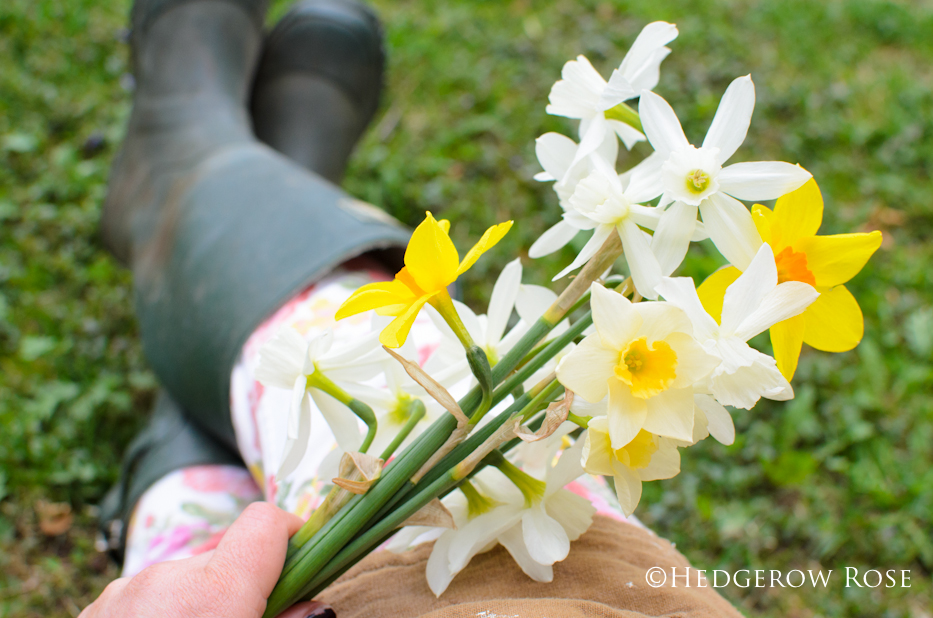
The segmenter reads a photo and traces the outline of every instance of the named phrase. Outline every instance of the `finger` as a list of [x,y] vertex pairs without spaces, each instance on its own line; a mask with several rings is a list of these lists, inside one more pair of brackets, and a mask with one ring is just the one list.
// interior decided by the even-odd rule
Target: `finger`
[[105,615],[103,612],[114,599],[119,596],[131,578],[123,577],[112,581],[104,590],[96,600],[79,614],[79,618],[97,618]]
[[278,618],[336,618],[336,615],[332,607],[326,604],[314,601],[297,604],[278,616]]
[[258,501],[248,506],[226,532],[205,568],[235,586],[233,589],[249,595],[259,595],[263,601],[268,597],[277,581],[285,560],[287,542],[292,532],[302,525],[300,519],[268,503]]

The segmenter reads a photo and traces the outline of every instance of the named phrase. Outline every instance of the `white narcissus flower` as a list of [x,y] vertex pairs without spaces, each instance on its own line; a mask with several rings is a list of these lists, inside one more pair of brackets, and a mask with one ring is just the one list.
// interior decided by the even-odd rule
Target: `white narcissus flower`
[[[611,234],[618,232],[636,289],[646,298],[657,298],[654,287],[668,271],[663,271],[651,248],[651,239],[640,228],[656,229],[662,214],[661,209],[640,204],[656,195],[656,160],[646,159],[649,164],[643,168],[644,162],[630,175],[621,176],[597,155],[589,157],[594,169],[579,182],[569,200],[561,225],[577,230],[593,230],[593,234],[574,261],[554,277],[555,281],[580,267],[592,258]],[[551,240],[548,246],[542,247],[544,237],[533,245],[539,254],[556,250],[566,243],[565,237]],[[694,229],[694,234],[702,234],[702,228]]]
[[658,84],[660,64],[671,51],[665,46],[679,35],[675,25],[664,22],[655,22],[645,26],[622,61],[607,83],[583,55],[567,62],[562,69],[562,79],[555,83],[550,92],[547,113],[582,120],[579,131],[581,138],[580,146],[574,158],[574,162],[579,161],[596,150],[608,139],[615,140],[613,133],[617,134],[628,149],[645,138],[640,131],[623,122],[606,117],[606,111],[627,100],[637,97],[644,90],[652,90]]
[[702,307],[693,280],[689,278],[666,278],[658,287],[659,292],[670,303],[680,308],[689,316],[694,328],[694,335],[706,351],[719,359],[719,365],[708,378],[708,390],[721,404],[746,409],[752,408],[761,397],[777,400],[786,400],[793,397],[793,390],[776,366],[775,359],[748,346],[746,342],[775,324],[800,314],[820,296],[815,288],[806,283],[795,281],[779,283],[775,261],[770,245],[763,244],[745,272],[727,288],[723,304],[722,323],[718,324]]
[[292,390],[292,397],[288,415],[286,444],[276,475],[280,479],[291,473],[299,464],[307,449],[311,428],[311,400],[315,402],[334,434],[339,446],[347,451],[359,446],[361,440],[358,419],[346,406],[324,392],[309,386],[309,378],[318,371],[339,385],[355,383],[372,379],[382,371],[382,363],[386,355],[379,345],[377,332],[340,349],[333,351],[333,332],[330,328],[309,341],[293,328],[282,328],[273,338],[262,345],[259,354],[259,364],[256,370],[256,379],[265,386]]
[[681,309],[664,302],[633,303],[619,293],[608,290],[598,283],[591,286],[591,306],[596,332],[588,336],[558,364],[557,377],[564,386],[591,403],[599,402],[608,395],[607,415],[612,447],[618,449],[631,442],[642,429],[660,436],[692,443],[695,417],[694,386],[706,378],[718,363],[716,358],[708,354],[692,336],[692,326],[687,316]]
[[[585,532],[591,524],[595,509],[588,500],[563,487],[583,474],[579,456],[583,445],[581,441],[564,452],[555,466],[548,470],[545,482],[530,479],[521,490],[496,469],[484,469],[472,479],[473,487],[466,488],[469,498],[450,496],[443,501],[454,517],[457,529],[444,531],[437,539],[426,567],[428,583],[434,593],[440,596],[458,572],[465,568],[474,556],[502,544],[528,576],[537,581],[546,582],[553,580],[552,564],[567,557],[570,544]],[[394,550],[403,550],[412,542],[428,541],[433,535],[425,527],[410,531],[401,531],[399,540],[391,544]]]
[[764,200],[776,198],[801,187],[812,175],[798,166],[776,161],[738,163],[723,167],[745,139],[755,103],[755,90],[750,75],[735,79],[727,89],[701,147],[696,149],[686,138],[680,123],[672,108],[663,98],[646,90],[642,92],[639,104],[640,115],[649,143],[664,159],[658,194],[663,194],[659,206],[667,208],[650,243],[663,267],[681,263],[689,245],[699,211],[709,237],[727,260],[741,270],[747,268],[762,242],[749,211],[739,200]]
[[588,425],[582,457],[582,464],[585,471],[590,474],[613,477],[617,498],[626,516],[631,516],[640,500],[643,481],[648,481],[672,478],[680,472],[680,455],[677,447],[684,444],[671,439],[657,436],[643,430],[639,431],[635,438],[623,447],[616,449],[612,447],[609,432],[609,420],[604,417],[591,419]]

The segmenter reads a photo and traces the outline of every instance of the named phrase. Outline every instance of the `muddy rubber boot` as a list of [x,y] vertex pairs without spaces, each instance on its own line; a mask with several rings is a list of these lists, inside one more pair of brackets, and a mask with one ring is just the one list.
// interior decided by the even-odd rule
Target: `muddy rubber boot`
[[[377,109],[382,88],[385,62],[382,30],[377,16],[363,4],[350,0],[306,0],[292,7],[266,37],[253,89],[251,107],[254,130],[259,139],[304,167],[335,183],[341,181],[350,154]],[[317,112],[321,109],[333,110],[325,116]]]
[[[230,371],[247,336],[283,303],[345,260],[372,251],[391,268],[398,268],[409,231],[381,211],[349,196],[324,179],[309,172],[254,139],[248,117],[247,97],[259,51],[264,2],[252,0],[141,0],[134,5],[132,42],[137,84],[133,110],[123,150],[112,174],[101,227],[105,244],[133,268],[136,307],[145,354],[159,380],[186,414],[204,431],[232,450],[237,448],[229,410]],[[314,112],[325,117],[342,111],[323,106]]]
[[169,473],[184,468],[203,465],[229,465],[244,466],[239,455],[224,447],[193,424],[165,391],[161,390],[156,399],[153,411],[146,427],[130,444],[125,452],[119,481],[108,493],[100,506],[100,529],[103,545],[100,549],[109,551],[118,564],[123,562],[130,517],[137,502],[148,488]]

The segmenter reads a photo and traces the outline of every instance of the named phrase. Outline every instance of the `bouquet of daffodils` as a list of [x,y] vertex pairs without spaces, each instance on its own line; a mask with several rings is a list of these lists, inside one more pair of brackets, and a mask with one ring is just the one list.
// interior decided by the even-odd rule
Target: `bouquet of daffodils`
[[[543,287],[523,285],[520,260],[506,264],[492,291],[488,314],[479,316],[451,298],[447,289],[510,230],[511,221],[491,227],[462,259],[449,236],[449,222],[428,214],[412,235],[401,269],[392,281],[369,284],[357,290],[338,310],[338,319],[375,309],[372,337],[348,348],[333,350],[326,334],[309,345],[285,333],[268,344],[261,357],[260,380],[294,389],[282,476],[298,465],[307,447],[311,400],[325,393],[346,407],[327,416],[336,434],[339,424],[365,422],[368,433],[357,451],[344,453],[330,492],[290,543],[287,561],[264,615],[272,617],[300,599],[312,597],[403,527],[391,545],[400,548],[436,538],[427,569],[428,584],[438,596],[476,554],[501,543],[529,577],[545,582],[592,522],[595,506],[565,486],[589,475],[607,480],[627,516],[637,507],[643,481],[671,478],[680,472],[680,450],[710,436],[731,445],[735,432],[729,408],[751,409],[761,397],[787,401],[802,344],[833,353],[852,349],[862,338],[864,318],[846,285],[881,244],[881,233],[817,236],[824,206],[817,184],[803,167],[782,162],[727,163],[746,138],[756,98],[751,76],[736,78],[726,90],[701,146],[690,143],[672,107],[655,92],[661,64],[678,32],[674,24],[647,24],[607,82],[582,55],[566,63],[549,96],[548,113],[579,120],[579,142],[554,132],[539,137],[535,148],[543,170],[535,179],[553,183],[563,215],[529,250],[532,259],[552,254],[583,232],[590,234],[579,255],[553,279],[578,271],[559,295]],[[691,278],[672,277],[693,242],[709,238],[729,263],[697,287]],[[406,351],[405,341],[420,311],[428,311],[450,341],[419,364]],[[645,139],[655,151],[629,170],[618,170],[619,141],[628,149]],[[747,345],[748,340],[769,329],[774,358]],[[381,372],[390,388],[376,393],[363,383]],[[458,401],[447,389],[466,379],[470,389]],[[741,202],[776,199],[775,208]]]

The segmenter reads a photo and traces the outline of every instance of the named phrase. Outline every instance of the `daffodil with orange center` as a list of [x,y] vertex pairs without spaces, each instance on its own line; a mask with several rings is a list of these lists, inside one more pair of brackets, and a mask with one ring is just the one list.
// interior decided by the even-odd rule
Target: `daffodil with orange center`
[[447,289],[456,279],[470,268],[481,255],[500,241],[512,226],[510,221],[490,227],[461,261],[449,234],[449,221],[436,219],[427,211],[425,219],[414,231],[404,256],[404,266],[392,281],[371,283],[359,288],[341,305],[336,314],[337,320],[366,311],[375,309],[377,314],[396,317],[381,333],[379,342],[392,349],[403,345],[420,310],[427,302],[435,307],[466,346],[470,338],[457,315]]
[[[858,273],[882,243],[881,232],[858,233],[816,236],[822,221],[823,200],[816,182],[811,179],[800,188],[778,199],[773,210],[759,204],[753,205],[752,216],[761,239],[772,247],[778,272],[778,282],[799,281],[814,286],[821,296],[799,315],[773,325],[769,330],[777,366],[789,381],[795,372],[803,343],[822,351],[843,352],[853,349],[862,339],[864,328],[863,316],[857,301],[844,285]],[[720,323],[725,291],[742,273],[731,265],[712,274],[697,290],[706,311]]]

